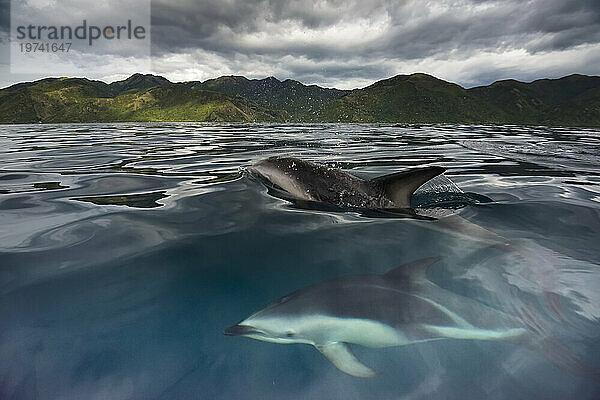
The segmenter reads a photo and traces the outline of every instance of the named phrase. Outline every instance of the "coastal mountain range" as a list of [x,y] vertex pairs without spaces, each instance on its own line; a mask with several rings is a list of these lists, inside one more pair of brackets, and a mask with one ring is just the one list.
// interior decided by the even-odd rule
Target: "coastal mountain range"
[[242,76],[224,76],[210,80],[174,83],[163,77],[149,74],[135,74],[125,80],[110,83],[82,78],[47,78],[32,82],[20,83],[0,90],[0,123],[122,122],[129,121],[200,121],[223,122],[340,122],[363,123],[405,123],[409,124],[436,123],[507,124],[565,126],[600,126],[600,77],[574,74],[557,79],[542,79],[527,83],[514,80],[497,81],[487,86],[467,88],[421,73],[398,75],[359,89],[341,90],[309,85],[290,79],[281,81],[273,77],[262,79],[248,79]]

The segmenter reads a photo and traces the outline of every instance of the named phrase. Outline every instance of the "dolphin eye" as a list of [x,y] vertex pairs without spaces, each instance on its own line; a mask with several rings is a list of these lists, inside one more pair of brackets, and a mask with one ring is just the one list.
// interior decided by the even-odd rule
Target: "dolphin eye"
[[287,331],[286,334],[287,337],[292,337],[294,336],[294,332],[290,331]]

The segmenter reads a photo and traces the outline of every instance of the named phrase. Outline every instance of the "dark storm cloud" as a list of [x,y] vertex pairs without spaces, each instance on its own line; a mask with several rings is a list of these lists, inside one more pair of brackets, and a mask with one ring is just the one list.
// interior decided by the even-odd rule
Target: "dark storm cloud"
[[[202,45],[206,49],[222,52],[251,51],[261,52],[304,53],[309,56],[325,57],[324,49],[331,54],[363,52],[374,53],[387,52],[388,56],[418,58],[455,49],[466,50],[481,48],[521,47],[533,51],[560,49],[586,43],[597,43],[600,39],[600,2],[593,0],[475,1],[445,1],[435,2],[409,1],[394,2],[374,1],[347,1],[333,0],[324,2],[304,1],[186,1],[170,2],[159,0],[153,2],[153,28],[155,48],[159,52]],[[388,25],[380,38],[369,45],[359,44],[359,48],[344,48],[334,45],[317,46],[313,43],[297,43],[291,48],[281,49],[266,36],[263,43],[248,45],[238,40],[243,35],[262,32],[274,24],[285,30],[294,24],[307,29],[320,29],[363,18],[375,20],[383,15],[389,18]]]
[[[182,0],[175,2],[155,0],[153,4],[153,54],[157,56],[199,49],[227,59],[239,54],[271,59],[273,70],[291,73],[293,78],[316,77],[318,82],[335,82],[335,78],[375,79],[396,74],[393,61],[402,62],[430,59],[468,58],[483,53],[499,53],[522,50],[531,55],[547,52],[566,50],[580,46],[600,43],[600,2],[596,0],[467,0],[423,2],[419,0],[399,1],[341,1],[279,1],[257,0],[202,1]],[[470,80],[463,77],[465,83],[479,83],[475,75],[489,79],[503,77],[503,71],[515,72],[514,68],[495,67],[489,64],[486,71],[477,71]],[[289,64],[287,67],[276,61],[285,58]],[[295,65],[292,60],[310,61]]]

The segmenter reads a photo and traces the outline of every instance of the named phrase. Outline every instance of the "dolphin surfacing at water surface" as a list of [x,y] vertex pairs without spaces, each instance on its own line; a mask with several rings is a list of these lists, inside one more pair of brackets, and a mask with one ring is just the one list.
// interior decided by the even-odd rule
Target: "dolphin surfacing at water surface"
[[377,209],[410,209],[410,199],[413,192],[426,182],[445,171],[442,167],[434,166],[411,169],[367,180],[358,177],[336,168],[303,160],[293,157],[270,157],[255,164],[248,168],[249,172],[284,192],[292,199],[323,203],[346,208]]

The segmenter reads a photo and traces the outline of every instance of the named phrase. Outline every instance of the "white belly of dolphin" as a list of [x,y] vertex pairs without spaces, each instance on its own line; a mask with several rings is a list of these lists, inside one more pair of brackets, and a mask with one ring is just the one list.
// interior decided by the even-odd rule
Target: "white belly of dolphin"
[[315,318],[310,322],[320,329],[323,329],[320,340],[316,343],[342,342],[358,344],[363,346],[376,348],[398,346],[410,343],[404,335],[399,331],[388,325],[374,320],[353,318],[347,318],[325,317],[320,316]]

